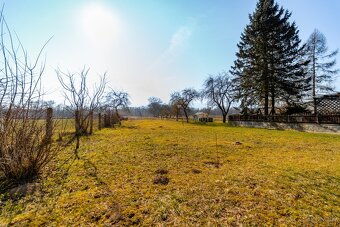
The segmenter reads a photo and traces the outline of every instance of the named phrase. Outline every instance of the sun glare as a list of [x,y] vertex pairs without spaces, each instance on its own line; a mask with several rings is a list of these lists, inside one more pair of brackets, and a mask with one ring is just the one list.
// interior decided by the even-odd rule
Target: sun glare
[[91,4],[85,6],[80,13],[79,21],[81,29],[85,36],[98,45],[107,45],[110,43],[114,42],[118,35],[120,30],[120,25],[118,17],[112,10],[100,4]]

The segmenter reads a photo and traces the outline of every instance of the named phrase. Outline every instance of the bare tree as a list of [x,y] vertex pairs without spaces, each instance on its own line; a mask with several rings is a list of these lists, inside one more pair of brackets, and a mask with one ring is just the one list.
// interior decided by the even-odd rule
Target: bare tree
[[161,118],[171,118],[172,111],[172,107],[170,105],[166,104],[162,104],[160,110],[160,114]]
[[175,92],[171,94],[171,97],[170,102],[175,104],[182,108],[186,118],[186,121],[189,122],[189,118],[188,113],[189,113],[189,109],[191,102],[199,97],[199,93],[194,89],[185,89],[180,92]]
[[170,102],[169,102],[171,107],[171,111],[176,117],[176,121],[178,121],[181,111],[181,105],[180,105],[178,97],[179,97],[179,94],[175,92],[176,93],[171,94]]
[[63,73],[60,69],[56,70],[57,75],[60,82],[64,90],[64,94],[65,98],[69,104],[71,111],[74,111],[75,128],[76,148],[75,150],[77,155],[77,151],[80,145],[80,137],[83,135],[87,135],[92,133],[93,121],[93,115],[95,110],[99,107],[101,99],[104,93],[106,84],[106,73],[102,76],[100,76],[100,80],[98,85],[95,84],[91,92],[87,84],[88,73],[90,69],[85,67],[78,73]]
[[105,98],[105,102],[104,107],[106,110],[106,111],[111,112],[111,109],[113,109],[116,116],[116,118],[119,124],[120,124],[121,120],[120,118],[121,118],[118,111],[120,107],[121,108],[127,108],[130,104],[129,94],[127,92],[121,91],[116,91],[111,88],[111,90],[106,94]]
[[147,100],[149,101],[148,108],[149,112],[154,116],[152,117],[159,117],[161,114],[161,110],[163,103],[163,101],[159,98],[155,97],[151,97]]
[[231,79],[227,73],[223,72],[224,73],[220,73],[215,76],[209,76],[204,83],[203,87],[204,87],[202,91],[201,92],[201,98],[207,99],[209,107],[218,107],[221,111],[223,118],[223,123],[227,122],[226,121],[226,118],[229,111],[231,105],[234,100],[234,91],[233,84]]
[[1,182],[5,181],[7,186],[28,182],[33,180],[42,172],[43,168],[54,156],[59,147],[51,144],[53,129],[52,113],[49,109],[47,126],[43,124],[41,119],[45,117],[46,111],[42,104],[42,98],[41,79],[44,73],[45,65],[45,61],[41,59],[44,49],[48,42],[42,47],[37,57],[31,62],[27,52],[20,41],[18,37],[13,38],[11,31],[8,26],[1,10],[0,15],[0,27],[1,31],[0,42],[0,142],[0,191],[6,188]]
[[[334,68],[336,64],[336,60],[335,58],[338,53],[338,49],[329,53],[328,54],[328,49],[326,41],[326,37],[319,31],[316,28],[310,36],[306,44],[306,53],[307,57],[310,62],[308,71],[311,78],[312,86],[312,97],[315,98],[318,92],[328,92],[333,91],[333,87],[329,84],[333,81],[335,75],[340,71]],[[314,110],[316,113],[316,105],[314,102]]]

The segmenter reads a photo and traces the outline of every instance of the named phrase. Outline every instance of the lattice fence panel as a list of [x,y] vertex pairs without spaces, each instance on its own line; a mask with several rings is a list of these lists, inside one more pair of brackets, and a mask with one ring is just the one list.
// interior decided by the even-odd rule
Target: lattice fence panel
[[340,114],[340,97],[338,96],[334,96],[336,97],[319,98],[315,101],[317,101],[317,110],[318,114]]

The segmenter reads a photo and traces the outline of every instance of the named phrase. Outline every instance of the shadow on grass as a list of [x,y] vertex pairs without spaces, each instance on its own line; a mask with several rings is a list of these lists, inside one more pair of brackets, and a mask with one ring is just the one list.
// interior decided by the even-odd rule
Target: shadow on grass
[[[102,194],[95,195],[95,198],[105,197],[106,198],[114,198],[114,195],[108,184],[101,178],[98,175],[98,169],[96,165],[89,159],[85,158],[79,158],[84,161],[84,168],[86,172],[87,175],[93,178],[98,186],[102,186],[105,192],[106,193]],[[103,218],[108,219],[106,220],[110,225],[115,224],[116,224],[121,221],[123,217],[121,213],[121,209],[118,203],[114,202],[110,204],[110,210],[107,211],[109,212],[102,212],[98,214],[92,215],[92,217],[91,217],[94,221],[98,221]]]
[[[55,190],[54,192],[50,192],[48,187],[44,186],[44,181],[39,175],[32,181],[14,185],[9,183],[8,181],[0,181],[1,190],[0,195],[0,215],[3,211],[3,209],[7,202],[10,202],[11,206],[14,207],[20,204],[23,210],[32,203],[38,203],[45,207],[49,207],[49,212],[53,212],[55,210],[56,204],[57,199],[52,200],[54,201],[51,207],[49,201],[52,201],[48,199],[53,193],[53,196],[58,197],[62,191],[71,167],[76,159],[73,154],[68,158],[57,168],[50,169],[49,173],[46,172],[45,174],[50,176],[58,173],[54,185],[59,186],[54,188]],[[16,223],[14,219],[16,215],[21,214],[19,213],[12,213],[9,217],[8,225],[20,225],[24,223]],[[4,183],[7,187],[2,187]],[[25,223],[25,225],[29,223]]]
[[[25,211],[27,207],[33,203],[37,204],[36,208],[43,207],[46,209],[46,213],[53,214],[58,209],[58,198],[63,195],[67,184],[70,180],[69,176],[73,173],[72,167],[75,163],[80,161],[84,163],[80,168],[85,168],[84,178],[87,175],[95,181],[95,185],[101,188],[105,192],[94,195],[93,199],[98,199],[98,202],[103,203],[105,207],[97,210],[89,207],[89,222],[97,223],[100,220],[110,225],[115,224],[122,220],[121,209],[118,203],[112,201],[114,197],[113,193],[105,181],[98,176],[98,168],[92,161],[84,157],[81,153],[79,154],[74,152],[71,145],[74,142],[72,137],[66,141],[64,148],[69,148],[69,151],[65,152],[64,157],[66,157],[61,163],[55,162],[50,165],[58,165],[46,170],[43,174],[44,178],[38,177],[31,182],[15,185],[11,184],[2,177],[0,179],[0,214],[7,211],[3,210],[8,205],[14,208],[14,207],[19,206],[23,208],[17,211],[8,213],[8,225],[25,225],[30,223],[25,222],[32,219],[16,221],[15,217]],[[47,175],[51,179],[47,181]]]

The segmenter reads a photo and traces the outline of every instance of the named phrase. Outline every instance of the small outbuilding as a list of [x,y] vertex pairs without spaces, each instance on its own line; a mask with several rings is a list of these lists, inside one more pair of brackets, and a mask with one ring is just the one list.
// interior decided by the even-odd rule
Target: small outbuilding
[[195,121],[204,122],[213,122],[213,118],[212,117],[208,117],[210,116],[206,113],[202,112],[198,112],[194,114],[194,119]]

